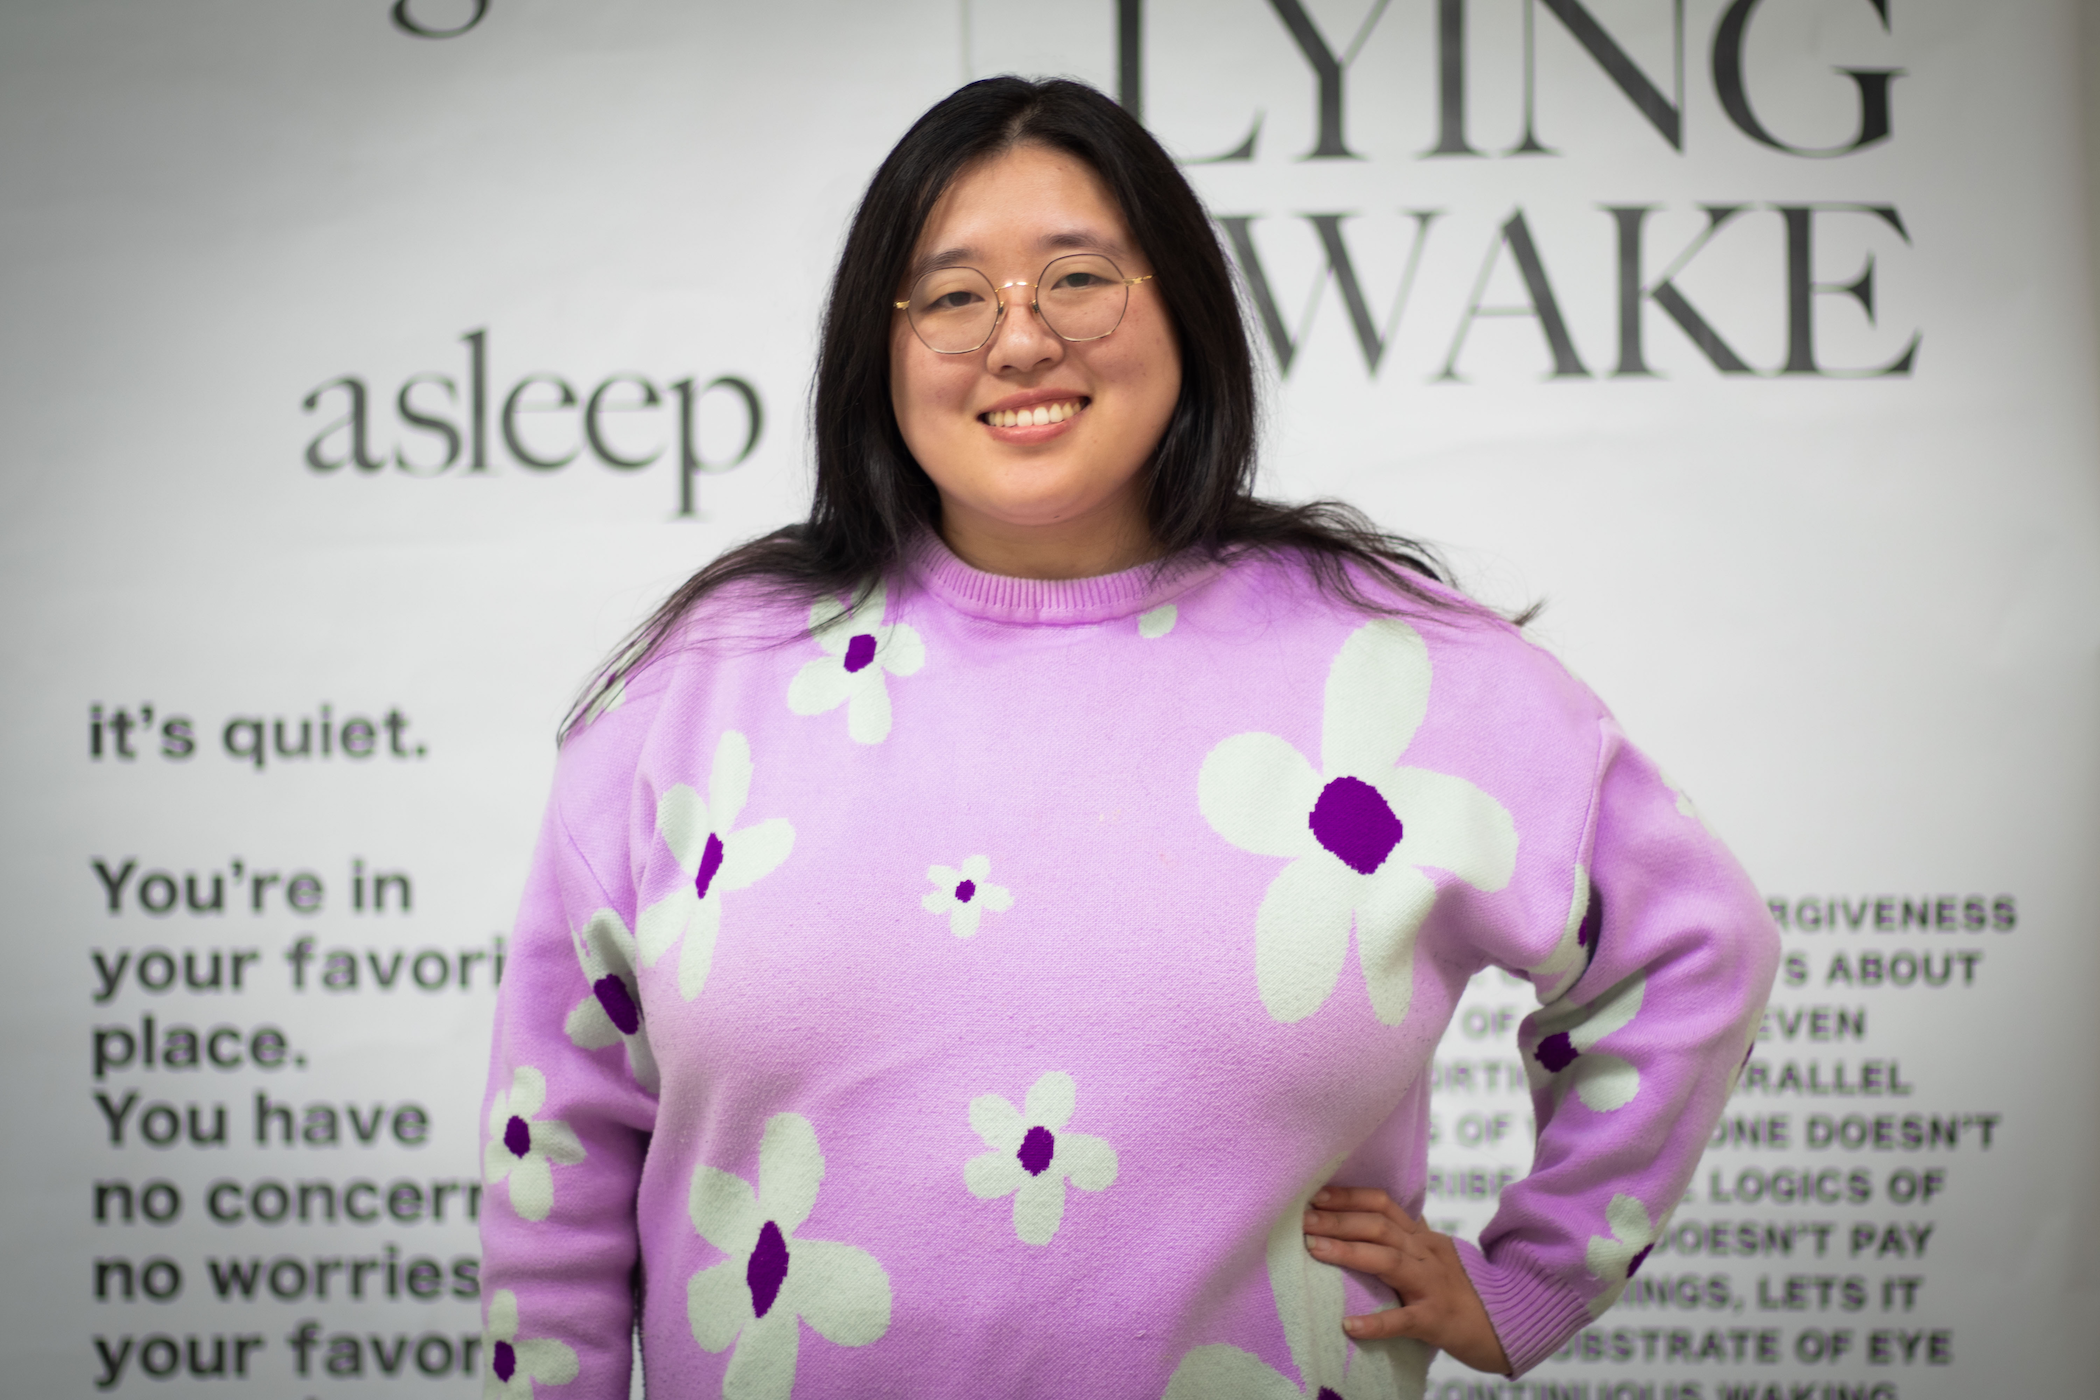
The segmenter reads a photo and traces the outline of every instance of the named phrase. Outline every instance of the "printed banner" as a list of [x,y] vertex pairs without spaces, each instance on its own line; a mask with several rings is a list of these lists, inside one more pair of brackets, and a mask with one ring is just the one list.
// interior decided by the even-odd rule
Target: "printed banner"
[[[9,1395],[464,1395],[484,1382],[479,1108],[494,992],[566,705],[594,664],[675,582],[728,545],[799,516],[807,499],[806,403],[816,322],[845,223],[874,165],[920,111],[965,79],[1001,72],[1074,74],[1119,97],[1185,162],[1238,266],[1267,367],[1266,490],[1341,496],[1446,551],[1469,588],[1500,607],[1548,604],[1532,634],[1592,683],[1767,890],[1786,956],[1758,1046],[1687,1199],[1665,1219],[1624,1222],[1645,1257],[1622,1302],[1519,1383],[1436,1364],[1438,1400],[1887,1400],[2078,1391],[2099,1316],[2096,1061],[2100,502],[2075,7],[2052,0],[1184,0],[735,5],[429,0],[88,2],[0,12],[7,319],[3,877],[23,897],[7,940],[0,1327]],[[1514,1040],[1530,988],[1493,971],[1475,981],[1436,1058],[1429,1221],[1473,1234],[1530,1162],[1534,1079]]]

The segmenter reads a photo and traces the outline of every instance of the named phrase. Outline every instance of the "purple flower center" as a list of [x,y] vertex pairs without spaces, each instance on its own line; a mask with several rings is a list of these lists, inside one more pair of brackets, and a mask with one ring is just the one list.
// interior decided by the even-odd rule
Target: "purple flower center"
[[849,674],[859,672],[873,661],[876,651],[876,638],[871,634],[864,633],[855,635],[849,640],[844,659],[844,667]]
[[1317,1393],[1315,1400],[1343,1400],[1339,1393],[1328,1387],[1322,1387]]
[[499,1380],[507,1383],[516,1372],[516,1358],[514,1349],[508,1341],[496,1341],[492,1350],[492,1369]]
[[696,896],[704,899],[724,860],[724,845],[719,837],[711,832],[704,849],[695,882]]
[[592,984],[592,991],[613,1025],[624,1035],[634,1035],[639,1027],[639,1010],[624,980],[615,974],[607,974]]
[[1367,875],[1379,868],[1402,838],[1403,826],[1376,788],[1360,779],[1345,776],[1327,783],[1309,816],[1309,826],[1322,846],[1358,873]]
[[974,881],[965,878],[955,887],[954,896],[960,902],[966,904],[973,899],[977,891]]
[[764,1318],[776,1302],[789,1268],[789,1254],[783,1234],[775,1222],[768,1220],[763,1226],[747,1266],[747,1284],[751,1292],[754,1313],[757,1318]]
[[1653,1248],[1653,1243],[1641,1249],[1629,1262],[1627,1273],[1629,1279],[1634,1275],[1646,1260]]
[[1577,937],[1578,945],[1588,949],[1594,954],[1604,914],[1603,899],[1600,892],[1592,886],[1587,907],[1578,929]]
[[1020,1163],[1031,1176],[1038,1176],[1050,1166],[1055,1154],[1055,1138],[1047,1128],[1033,1125],[1028,1131],[1016,1155]]
[[503,1137],[504,1145],[514,1156],[523,1159],[531,1148],[531,1135],[529,1125],[522,1117],[514,1115],[509,1118]]
[[1543,1040],[1535,1052],[1535,1058],[1550,1073],[1557,1073],[1575,1061],[1580,1054],[1567,1033],[1556,1033]]

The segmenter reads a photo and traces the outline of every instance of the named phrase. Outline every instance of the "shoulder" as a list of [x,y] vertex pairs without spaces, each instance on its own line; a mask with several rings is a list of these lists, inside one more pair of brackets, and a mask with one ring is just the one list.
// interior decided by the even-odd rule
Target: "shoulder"
[[1480,713],[1514,724],[1554,719],[1578,726],[1589,736],[1612,718],[1606,705],[1557,655],[1508,619],[1454,589],[1431,581],[1423,584],[1444,606],[1411,608],[1404,616],[1421,634],[1438,666],[1439,679],[1456,692],[1450,699]]
[[562,745],[557,768],[556,797],[570,799],[610,789],[626,795],[661,730],[678,728],[724,686],[734,686],[750,670],[774,667],[811,631],[811,604],[807,600],[749,583],[729,584],[702,601],[647,647],[634,646],[610,664]]
[[1309,562],[1294,556],[1253,555],[1232,561],[1191,592],[1191,603],[1221,628],[1237,627],[1282,640],[1339,662],[1345,648],[1397,649],[1417,655],[1432,716],[1462,720],[1469,729],[1535,728],[1543,725],[1594,747],[1598,725],[1610,718],[1607,708],[1556,656],[1494,610],[1449,585],[1423,575],[1411,577],[1412,593],[1403,593],[1369,570],[1347,565],[1346,576],[1366,607],[1324,585]]

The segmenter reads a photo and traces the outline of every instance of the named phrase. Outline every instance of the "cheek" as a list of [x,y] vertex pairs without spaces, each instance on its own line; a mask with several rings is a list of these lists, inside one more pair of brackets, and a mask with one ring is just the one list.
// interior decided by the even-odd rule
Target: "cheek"
[[891,341],[890,394],[894,414],[908,445],[915,447],[929,435],[953,430],[950,424],[963,408],[973,381],[969,366],[948,363],[925,351],[907,329]]
[[1160,327],[1151,327],[1143,338],[1127,345],[1128,362],[1123,368],[1134,396],[1141,404],[1144,417],[1157,419],[1162,427],[1178,399],[1181,382],[1181,362],[1173,336]]

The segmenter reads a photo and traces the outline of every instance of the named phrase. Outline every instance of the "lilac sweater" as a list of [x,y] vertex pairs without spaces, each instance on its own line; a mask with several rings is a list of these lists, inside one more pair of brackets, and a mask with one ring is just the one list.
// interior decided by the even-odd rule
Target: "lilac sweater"
[[501,994],[487,1122],[484,1240],[492,1396],[625,1400],[636,1309],[651,1394],[734,1397],[1384,1397],[1420,1395],[1429,1352],[1412,1342],[1352,1346],[1338,1322],[1391,1296],[1306,1254],[1297,1215],[1320,1184],[1377,1185],[1418,1210],[1426,1183],[1427,1063],[1469,978],[1490,964],[1529,976],[1544,1004],[1520,1032],[1539,1122],[1535,1163],[1464,1258],[1515,1370],[1530,1368],[1617,1297],[1688,1181],[1754,1032],[1776,963],[1777,937],[1742,870],[1588,690],[1508,626],[1468,610],[1371,619],[1322,597],[1299,569],[1261,561],[1047,583],[977,573],[933,543],[857,611],[714,604],[686,637],[634,675],[564,748]]

